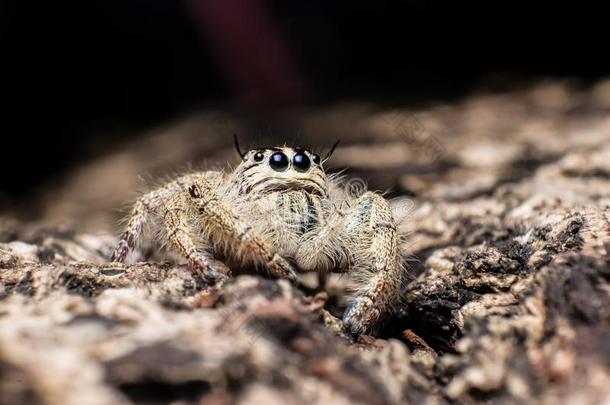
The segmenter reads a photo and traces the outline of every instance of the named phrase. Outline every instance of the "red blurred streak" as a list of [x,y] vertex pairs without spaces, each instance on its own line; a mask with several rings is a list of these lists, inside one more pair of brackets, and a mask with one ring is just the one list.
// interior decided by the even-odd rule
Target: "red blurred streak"
[[282,37],[274,25],[263,1],[257,0],[190,0],[195,19],[199,24],[202,31],[206,35],[221,68],[235,88],[241,101],[252,107],[275,110],[297,102],[305,97],[305,86]]

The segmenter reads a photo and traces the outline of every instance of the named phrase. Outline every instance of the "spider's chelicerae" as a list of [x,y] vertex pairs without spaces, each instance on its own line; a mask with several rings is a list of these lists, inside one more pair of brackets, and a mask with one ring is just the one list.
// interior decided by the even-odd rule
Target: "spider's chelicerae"
[[232,172],[210,171],[195,172],[179,178],[139,198],[134,206],[124,234],[112,257],[113,261],[123,262],[142,234],[144,225],[153,218],[161,218],[163,225],[163,237],[187,259],[193,269],[209,282],[227,275],[227,268],[221,264],[253,265],[279,278],[297,279],[297,272],[348,272],[355,277],[357,288],[342,318],[346,327],[354,335],[369,331],[392,306],[399,294],[405,271],[396,226],[389,203],[380,194],[368,191],[355,196],[346,190],[334,176],[325,174],[323,166],[330,153],[323,159],[308,150],[283,146],[253,149],[241,155],[242,160]]

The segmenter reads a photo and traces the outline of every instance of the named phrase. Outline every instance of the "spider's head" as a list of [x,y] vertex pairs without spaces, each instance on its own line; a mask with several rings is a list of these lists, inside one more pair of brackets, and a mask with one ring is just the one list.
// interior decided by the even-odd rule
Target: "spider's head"
[[303,190],[323,196],[327,195],[328,189],[328,181],[322,165],[328,156],[323,159],[309,150],[283,146],[285,147],[269,147],[250,150],[242,155],[242,161],[236,169],[234,173],[236,181],[240,184],[240,188],[246,193],[261,193],[293,189]]

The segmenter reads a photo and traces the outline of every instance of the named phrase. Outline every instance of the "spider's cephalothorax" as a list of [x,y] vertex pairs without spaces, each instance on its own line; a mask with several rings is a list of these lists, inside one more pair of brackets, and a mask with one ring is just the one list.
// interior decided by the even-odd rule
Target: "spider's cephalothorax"
[[238,265],[250,265],[265,269],[275,277],[297,280],[297,272],[316,271],[322,274],[329,272],[348,272],[356,277],[358,287],[344,315],[344,321],[350,333],[357,334],[370,330],[391,307],[399,294],[404,272],[395,223],[389,204],[380,194],[369,192],[353,195],[325,172],[322,166],[325,160],[308,150],[287,147],[257,148],[242,155],[242,162],[230,173],[215,171],[196,172],[179,178],[143,196],[135,203],[126,229],[111,259],[122,263],[141,235],[144,225],[151,219],[158,218],[163,223],[164,238],[188,260],[194,270],[211,283],[228,272],[219,260]]

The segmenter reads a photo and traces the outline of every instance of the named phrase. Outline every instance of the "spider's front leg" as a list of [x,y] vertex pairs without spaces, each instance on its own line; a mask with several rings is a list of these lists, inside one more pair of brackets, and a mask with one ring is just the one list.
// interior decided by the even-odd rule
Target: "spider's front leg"
[[196,227],[196,216],[190,201],[185,193],[181,193],[169,201],[165,208],[164,224],[167,234],[167,238],[188,261],[192,269],[196,272],[208,283],[213,283],[226,274],[230,272],[226,267],[215,260],[211,251],[211,245],[201,240],[201,230]]
[[[149,222],[151,216],[158,213],[163,206],[163,204],[179,193],[183,188],[185,184],[191,184],[199,174],[193,173],[181,177],[161,187],[149,192],[138,199],[135,203],[130,214],[128,222],[119,242],[111,257],[111,262],[124,262],[128,254],[136,245],[142,234],[144,226]],[[206,172],[211,175],[216,173],[210,172]]]
[[231,208],[230,204],[219,195],[210,183],[204,180],[198,180],[188,190],[188,199],[197,212],[199,222],[203,228],[203,232],[208,238],[211,244],[228,252],[233,256],[248,261],[264,265],[272,275],[278,278],[286,278],[292,281],[297,281],[297,276],[291,265],[281,256],[277,253],[272,244],[267,241],[253,228],[242,221]]
[[359,198],[352,212],[348,215],[345,225],[345,236],[349,243],[356,247],[354,254],[358,257],[355,261],[355,266],[351,271],[355,273],[359,286],[353,299],[343,315],[344,323],[352,335],[358,335],[371,329],[379,320],[383,314],[389,310],[398,297],[404,276],[402,264],[400,259],[396,227],[389,204],[382,196],[368,191]]

